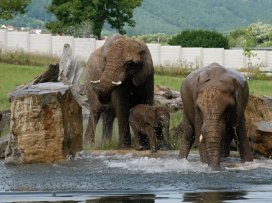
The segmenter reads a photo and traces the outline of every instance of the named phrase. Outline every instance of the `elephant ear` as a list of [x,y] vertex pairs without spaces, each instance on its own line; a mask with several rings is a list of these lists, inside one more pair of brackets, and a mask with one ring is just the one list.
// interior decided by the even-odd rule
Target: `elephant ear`
[[156,120],[156,109],[152,107],[148,108],[147,109],[144,113],[145,114],[144,117],[144,122],[153,126],[154,127],[158,127],[158,124]]
[[149,78],[151,76],[154,74],[154,70],[153,63],[150,52],[148,48],[145,44],[141,44],[141,45],[143,48],[142,52],[143,58],[142,66],[138,72],[136,74],[133,79],[133,82],[135,86],[138,86],[146,82]]

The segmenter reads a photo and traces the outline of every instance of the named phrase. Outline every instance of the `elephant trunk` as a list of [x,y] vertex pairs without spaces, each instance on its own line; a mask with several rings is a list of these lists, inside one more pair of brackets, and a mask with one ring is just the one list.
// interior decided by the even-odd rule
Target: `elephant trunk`
[[113,70],[117,70],[119,68],[111,68],[107,67],[106,66],[105,71],[102,75],[98,83],[99,83],[96,89],[96,90],[99,100],[102,104],[106,104],[110,102],[111,100],[111,94],[114,90],[116,88],[121,85],[122,85],[122,81],[124,80],[122,76],[124,74],[121,74]]
[[205,124],[204,122],[204,136],[206,148],[206,152],[208,165],[210,167],[214,170],[220,170],[220,154],[221,148],[222,136],[224,132],[225,126],[224,122],[221,122],[217,120],[211,121],[209,120],[208,124]]

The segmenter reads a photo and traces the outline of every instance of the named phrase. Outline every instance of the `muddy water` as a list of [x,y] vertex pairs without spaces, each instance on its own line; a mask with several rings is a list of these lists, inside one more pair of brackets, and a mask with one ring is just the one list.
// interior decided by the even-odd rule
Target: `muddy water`
[[5,165],[3,160],[0,161],[0,202],[41,201],[45,201],[52,202],[56,201],[95,202],[108,202],[110,201],[127,202],[196,202],[202,200],[211,200],[219,202],[253,202],[272,201],[272,160],[266,159],[254,159],[254,163],[240,163],[239,158],[232,157],[222,160],[222,170],[216,172],[209,169],[206,164],[201,163],[199,155],[190,154],[187,160],[177,160],[175,156],[168,156],[157,158],[151,158],[147,156],[139,156],[130,154],[104,155],[85,155],[79,154],[75,160],[71,160],[64,163],[48,164],[10,165]]

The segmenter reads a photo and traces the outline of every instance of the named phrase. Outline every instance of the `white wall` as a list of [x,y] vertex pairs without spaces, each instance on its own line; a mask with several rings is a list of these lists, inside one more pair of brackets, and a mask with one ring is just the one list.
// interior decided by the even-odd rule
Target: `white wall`
[[180,62],[181,58],[181,47],[179,46],[162,46],[160,47],[161,51],[161,64],[164,65],[176,64]]
[[51,34],[31,34],[29,35],[30,41],[30,52],[37,52],[41,53],[45,52],[46,53],[50,53],[52,48],[51,45],[52,45],[51,40]]
[[[158,44],[147,44],[148,47],[152,56],[154,65],[164,64],[165,65],[173,65],[182,62],[184,66],[191,67],[202,67],[210,64],[216,62],[226,67],[237,69],[244,67],[247,67],[249,61],[243,54],[243,50],[225,50],[222,48],[183,48],[179,46],[161,46]],[[91,53],[100,47],[105,43],[105,40],[96,40],[93,38],[75,38],[71,36],[51,36],[51,34],[30,34],[27,32],[8,32],[5,30],[0,30],[0,48],[15,48],[13,49],[21,48],[26,51],[34,52],[51,53],[61,55],[63,51],[64,44],[67,43],[72,47],[74,56],[80,59],[87,61]],[[252,57],[251,61],[254,65],[261,64],[265,66],[272,67],[272,51],[260,50],[254,50],[253,53],[257,53],[257,57]]]
[[25,51],[29,51],[29,33],[27,32],[20,32],[22,33],[16,32],[8,32],[7,35],[7,47],[17,49],[23,49]]

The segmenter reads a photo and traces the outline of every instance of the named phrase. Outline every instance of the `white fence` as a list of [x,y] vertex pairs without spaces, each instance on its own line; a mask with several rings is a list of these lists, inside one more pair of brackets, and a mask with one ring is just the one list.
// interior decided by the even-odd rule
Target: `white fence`
[[[51,34],[30,34],[27,32],[8,32],[5,30],[0,30],[0,48],[13,48],[18,49],[20,48],[26,51],[31,52],[50,53],[60,55],[62,54],[63,47],[65,43],[69,43],[73,50],[73,55],[83,60],[87,61],[91,53],[104,44],[105,40],[96,40],[93,38],[76,38],[69,36],[51,36]],[[154,64],[156,65],[160,64],[165,65],[174,65],[181,62],[184,64],[191,66],[200,66],[198,67],[206,66],[214,62],[216,62],[227,67],[236,69],[246,67],[249,61],[243,54],[243,50],[226,50],[222,48],[183,48],[179,46],[161,46],[158,44],[147,44],[151,53]],[[262,50],[252,51],[253,53],[257,53],[257,57],[253,57],[251,61],[254,65],[261,64],[264,66],[272,67],[272,51]]]

